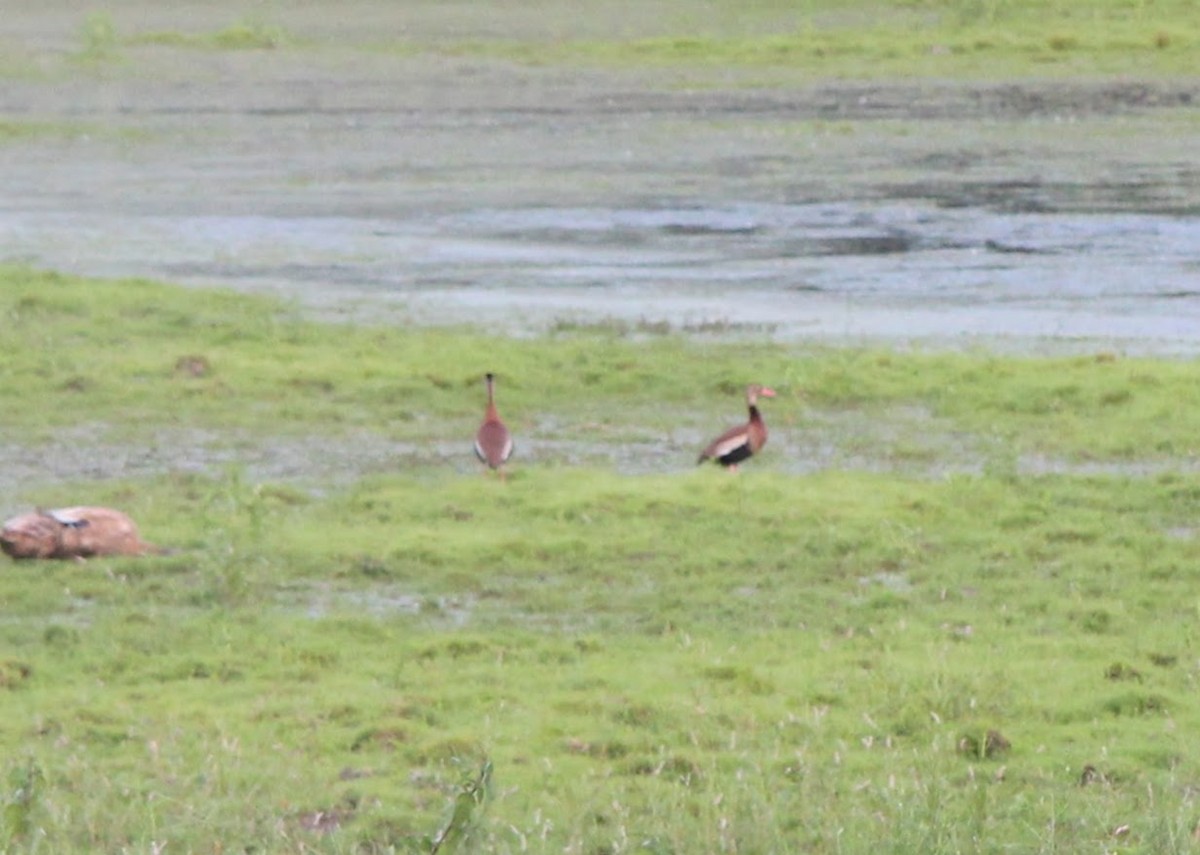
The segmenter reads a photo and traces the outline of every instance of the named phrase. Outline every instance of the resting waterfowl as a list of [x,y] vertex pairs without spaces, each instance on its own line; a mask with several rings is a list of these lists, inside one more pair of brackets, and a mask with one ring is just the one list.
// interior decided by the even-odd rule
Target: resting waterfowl
[[136,523],[127,515],[111,508],[82,506],[30,512],[7,520],[0,531],[0,550],[15,559],[73,559],[81,561],[89,557],[109,555],[133,556],[164,552],[158,547],[142,541]]

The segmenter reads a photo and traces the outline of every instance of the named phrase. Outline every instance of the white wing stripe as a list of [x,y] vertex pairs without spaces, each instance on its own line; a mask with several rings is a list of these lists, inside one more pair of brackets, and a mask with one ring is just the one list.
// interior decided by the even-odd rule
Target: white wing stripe
[[748,436],[744,434],[740,434],[724,441],[715,446],[712,457],[719,458],[748,443]]

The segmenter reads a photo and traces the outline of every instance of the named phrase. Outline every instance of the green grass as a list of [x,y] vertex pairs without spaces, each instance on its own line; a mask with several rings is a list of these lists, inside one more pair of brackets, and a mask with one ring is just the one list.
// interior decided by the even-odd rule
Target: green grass
[[[187,550],[162,559],[11,568],[4,576],[4,597],[18,615],[2,632],[12,664],[2,732],[13,775],[34,766],[44,780],[30,814],[52,852],[167,842],[184,852],[255,845],[271,851],[351,851],[356,846],[416,848],[443,823],[457,783],[487,757],[494,766],[494,792],[480,831],[488,851],[561,851],[630,850],[648,840],[664,851],[850,851],[891,843],[895,851],[1044,851],[1094,851],[1123,820],[1152,851],[1186,850],[1197,766],[1188,745],[1195,726],[1195,541],[1166,533],[1196,516],[1200,487],[1195,478],[910,481],[833,473],[806,480],[754,473],[737,482],[710,471],[678,477],[620,478],[604,472],[550,470],[504,483],[469,478],[433,485],[380,476],[327,501],[286,502],[243,485],[171,480],[111,489],[155,533]],[[355,818],[326,840],[302,830],[301,816],[335,809]],[[959,746],[993,728],[1013,744],[1001,757],[979,758]],[[1086,788],[1077,782],[1089,763],[1105,778]]]
[[[905,852],[1193,852],[1200,764],[1191,745],[1200,722],[1197,643],[1200,475],[1192,468],[1197,365],[1181,361],[880,352],[732,343],[609,324],[523,341],[483,338],[468,330],[363,329],[315,324],[273,301],[138,282],[93,281],[8,268],[0,285],[1,444],[38,446],[40,436],[80,424],[105,425],[132,444],[174,424],[284,441],[295,432],[336,444],[349,428],[461,441],[464,459],[479,414],[482,370],[501,371],[501,407],[518,432],[518,456],[507,482],[434,461],[382,465],[371,475],[313,486],[254,480],[239,466],[214,475],[171,470],[142,480],[13,485],[28,503],[102,502],[129,510],[149,538],[179,551],[151,559],[8,565],[0,579],[0,773],[5,776],[0,850],[56,852]],[[1033,453],[1128,464],[1131,475],[1036,475],[1014,465],[930,478],[901,459],[880,470],[788,475],[785,457],[804,451],[779,437],[738,477],[691,465],[692,449],[681,450],[678,470],[637,476],[522,457],[522,431],[596,432],[614,447],[655,433],[690,411],[698,430],[736,416],[740,383],[752,377],[781,387],[767,419],[779,429],[837,415],[888,421],[917,408],[988,447],[998,460]],[[199,378],[174,367],[182,355],[204,355],[212,369]],[[987,754],[989,730],[1009,743]]]
[[897,76],[946,78],[963,77],[1064,76],[1193,74],[1200,45],[1200,25],[1188,0],[1148,3],[1138,0],[1045,3],[1034,0],[891,2],[868,1],[849,3],[811,2],[798,9],[793,3],[709,4],[704,14],[681,11],[668,17],[673,33],[604,39],[476,40],[442,48],[454,53],[494,55],[532,64],[596,64],[623,68],[667,66],[722,69],[783,69],[803,77],[886,78]]
[[98,66],[119,65],[128,66],[132,61],[128,50],[146,46],[217,50],[264,50],[293,46],[297,41],[284,27],[253,18],[242,18],[216,31],[197,33],[177,31],[148,31],[131,34],[124,33],[111,12],[89,12],[79,29],[80,47],[72,57],[76,62],[90,68]]
[[0,119],[0,144],[34,140],[55,139],[67,140],[85,138],[95,135],[99,136],[112,135],[113,130],[100,126],[74,122],[53,122]]
[[716,36],[661,37],[622,42],[583,41],[548,44],[471,42],[445,49],[460,55],[492,55],[530,64],[593,64],[626,68],[674,66],[720,69],[782,69],[811,78],[830,77],[869,80],[899,75],[904,77],[996,79],[1027,76],[1062,77],[1134,74],[1155,76],[1192,73],[1200,42],[1200,28],[1179,29],[1174,34],[1149,27],[1111,29],[1090,27],[1074,36],[1070,27],[1051,35],[1037,29],[1010,31],[991,26],[879,29],[825,32],[811,31],[783,35],[731,38]]
[[143,46],[228,50],[290,48],[311,51],[352,49],[415,55],[429,53],[499,59],[533,65],[642,69],[675,68],[694,74],[693,85],[702,85],[706,71],[721,72],[723,85],[731,85],[730,73],[747,72],[746,85],[783,85],[823,78],[882,80],[897,78],[972,79],[1194,75],[1200,53],[1200,23],[1191,0],[1087,0],[1083,2],[1024,0],[877,0],[744,3],[720,0],[708,3],[658,3],[652,13],[623,15],[601,4],[587,10],[551,4],[539,29],[499,4],[490,4],[482,17],[493,22],[485,36],[443,22],[436,9],[405,9],[400,39],[383,41],[373,32],[364,43],[362,36],[296,36],[285,17],[281,23],[243,18],[217,31],[196,33],[174,30],[132,32],[109,13],[90,13],[81,29],[79,58],[90,64],[130,61],[129,53]]
[[[900,409],[925,413],[941,430],[994,452],[1100,462],[1156,462],[1195,458],[1200,440],[1200,386],[1193,362],[1127,358],[1111,353],[1053,358],[1002,357],[982,352],[889,352],[745,342],[732,346],[701,335],[682,336],[660,327],[616,325],[572,326],[536,342],[487,336],[468,329],[363,329],[303,322],[297,311],[273,302],[211,291],[182,291],[147,281],[89,281],[10,268],[0,270],[0,313],[7,331],[0,343],[0,380],[5,386],[5,424],[34,438],[80,424],[127,441],[173,426],[271,431],[285,436],[372,431],[403,442],[470,434],[477,419],[480,373],[490,365],[500,370],[503,409],[535,430],[539,411],[553,413],[587,439],[610,444],[660,437],[680,427],[700,431],[737,416],[743,384],[756,378],[776,386],[783,396],[766,406],[780,429],[802,429],[824,417],[870,426]],[[208,368],[197,377],[180,365],[188,357],[200,357]],[[896,443],[901,456],[916,431]]]
[[241,19],[219,30],[207,33],[186,33],[175,31],[143,32],[129,37],[126,42],[131,45],[158,45],[162,46],[227,50],[252,50],[273,49],[295,45],[296,39],[284,27],[263,21],[251,19]]

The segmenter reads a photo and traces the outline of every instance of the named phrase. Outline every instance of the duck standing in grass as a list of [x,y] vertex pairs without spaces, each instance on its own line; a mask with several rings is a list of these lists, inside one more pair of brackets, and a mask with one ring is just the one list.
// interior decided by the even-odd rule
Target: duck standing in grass
[[491,469],[499,470],[503,478],[502,465],[509,459],[513,450],[513,443],[510,433],[499,414],[494,401],[494,390],[495,376],[490,372],[485,375],[487,401],[484,419],[476,435],[474,447],[477,457]]
[[746,398],[749,414],[748,422],[730,429],[713,440],[701,453],[698,459],[698,465],[710,459],[732,471],[736,471],[739,463],[749,458],[760,450],[767,441],[768,433],[765,423],[757,407],[758,397],[771,398],[776,396],[774,390],[759,384],[752,384],[747,387]]

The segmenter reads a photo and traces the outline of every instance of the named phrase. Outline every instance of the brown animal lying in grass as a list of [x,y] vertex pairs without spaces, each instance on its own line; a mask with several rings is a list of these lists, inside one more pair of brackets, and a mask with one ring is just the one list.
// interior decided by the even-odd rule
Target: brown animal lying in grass
[[84,559],[91,556],[114,555],[131,556],[162,552],[159,548],[141,540],[135,522],[124,513],[104,507],[72,507],[52,510],[39,510],[14,517],[6,521],[0,536],[0,549],[15,559]]

